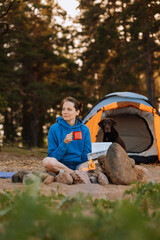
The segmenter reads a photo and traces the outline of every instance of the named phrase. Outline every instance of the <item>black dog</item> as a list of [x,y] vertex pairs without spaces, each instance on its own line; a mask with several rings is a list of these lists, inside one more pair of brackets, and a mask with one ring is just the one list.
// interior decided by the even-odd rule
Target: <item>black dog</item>
[[125,151],[126,149],[126,147],[124,141],[120,137],[117,131],[114,127],[115,127],[116,123],[113,119],[109,118],[105,118],[101,120],[98,124],[102,129],[104,134],[103,138],[103,142],[115,142],[120,144]]

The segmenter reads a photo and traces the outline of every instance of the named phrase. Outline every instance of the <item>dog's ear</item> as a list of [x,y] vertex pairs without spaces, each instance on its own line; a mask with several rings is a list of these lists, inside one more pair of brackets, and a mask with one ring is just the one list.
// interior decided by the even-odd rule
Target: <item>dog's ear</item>
[[104,121],[103,119],[97,124],[103,129],[104,127],[104,123],[103,125]]
[[117,122],[115,120],[111,119],[112,125],[114,128],[116,126]]

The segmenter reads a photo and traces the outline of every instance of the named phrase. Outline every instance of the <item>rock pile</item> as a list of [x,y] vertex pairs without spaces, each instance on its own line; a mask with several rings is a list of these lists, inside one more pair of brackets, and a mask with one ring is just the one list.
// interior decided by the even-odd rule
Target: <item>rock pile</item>
[[[53,182],[57,182],[70,185],[75,184],[81,184],[81,183],[85,184],[98,183],[104,186],[110,184],[123,185],[127,185],[137,181],[145,181],[147,173],[147,169],[141,166],[136,166],[134,160],[129,157],[124,149],[117,143],[112,143],[109,148],[106,155],[101,156],[95,161],[96,169],[87,171],[83,171],[83,166],[88,168],[88,163],[82,164],[79,170],[74,170],[71,174],[64,171],[60,171],[57,175],[52,173],[42,173],[38,174],[34,173],[30,174],[24,174],[24,178],[20,177],[25,184],[29,184],[37,180],[37,176],[45,184],[49,184]],[[37,175],[35,176],[32,175]],[[12,180],[13,181],[14,177]]]
[[[105,185],[109,184],[109,181],[106,175],[100,172],[99,174],[95,174],[94,172],[90,171],[87,172],[83,171],[76,170],[72,172],[74,173],[70,173],[63,171],[61,171],[54,177],[50,175],[46,176],[46,178],[43,182],[45,183],[43,184],[49,184],[52,182],[57,182],[70,185],[73,184],[85,184],[98,183],[104,186]],[[52,177],[52,179],[50,178]]]

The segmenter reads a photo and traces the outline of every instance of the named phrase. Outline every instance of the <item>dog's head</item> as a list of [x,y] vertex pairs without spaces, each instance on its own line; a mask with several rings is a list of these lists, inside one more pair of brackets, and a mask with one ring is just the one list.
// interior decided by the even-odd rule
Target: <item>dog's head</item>
[[101,120],[98,124],[100,126],[104,132],[111,132],[112,126],[113,128],[116,124],[116,121],[112,120],[114,119],[109,118],[105,118]]

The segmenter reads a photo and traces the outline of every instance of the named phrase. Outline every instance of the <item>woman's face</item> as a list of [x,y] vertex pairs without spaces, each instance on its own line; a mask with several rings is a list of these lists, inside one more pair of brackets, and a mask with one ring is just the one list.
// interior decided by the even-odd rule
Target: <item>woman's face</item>
[[62,109],[62,116],[64,120],[68,122],[73,121],[75,121],[77,115],[78,117],[79,113],[79,110],[76,110],[73,102],[67,101],[66,100],[63,104]]

